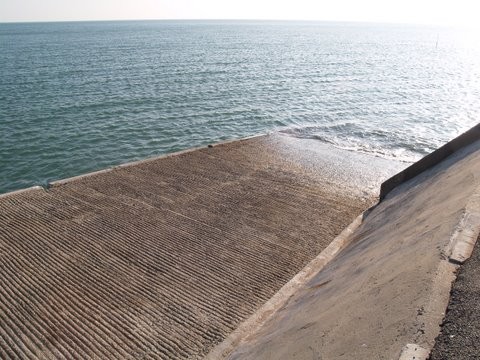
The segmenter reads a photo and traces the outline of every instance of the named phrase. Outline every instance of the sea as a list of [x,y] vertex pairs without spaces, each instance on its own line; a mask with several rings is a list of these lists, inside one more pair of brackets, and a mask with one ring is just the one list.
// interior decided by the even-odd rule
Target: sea
[[0,23],[0,193],[37,185],[47,185],[50,181],[197,146],[264,133],[280,132],[287,136],[315,139],[339,148],[409,163],[419,159],[477,123],[480,117],[480,32],[466,29],[426,26],[353,23],[261,21],[113,21],[105,22]]

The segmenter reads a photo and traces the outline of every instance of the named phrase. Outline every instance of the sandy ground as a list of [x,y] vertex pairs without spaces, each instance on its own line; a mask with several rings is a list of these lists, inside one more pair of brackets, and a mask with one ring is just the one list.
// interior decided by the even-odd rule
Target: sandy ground
[[457,278],[453,286],[446,316],[443,322],[441,333],[437,338],[431,355],[430,360],[463,360],[480,359],[480,238],[474,249],[472,256],[459,270]]
[[451,283],[454,278],[455,266],[447,260],[452,248],[450,244],[464,218],[467,202],[480,186],[480,141],[459,151],[441,163],[395,189],[376,207],[368,214],[363,223],[352,235],[352,243],[309,281],[277,312],[257,331],[247,335],[243,343],[226,356],[231,359],[349,359],[353,360],[398,359],[406,344],[416,344],[429,350],[433,345],[448,302]]
[[405,165],[334,149],[314,141],[271,135],[197,150],[115,169],[110,171],[55,184],[47,190],[39,189],[0,197],[0,358],[78,358],[199,358],[207,353],[276,292],[322,250],[361,212],[373,203],[380,182]]

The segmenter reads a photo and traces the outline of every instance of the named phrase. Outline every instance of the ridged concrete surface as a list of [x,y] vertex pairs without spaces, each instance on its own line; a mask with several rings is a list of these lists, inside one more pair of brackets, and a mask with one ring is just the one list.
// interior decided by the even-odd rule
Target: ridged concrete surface
[[[347,225],[372,202],[372,184],[363,179],[363,187],[356,184],[357,193],[335,184],[333,179],[342,175],[330,170],[335,167],[313,150],[303,151],[301,141],[279,136],[267,136],[203,149],[120,168],[66,182],[49,188],[18,193],[0,197],[0,358],[53,358],[57,359],[88,358],[200,358],[220,342],[314,257]],[[381,167],[387,172],[377,179],[381,182],[395,171],[385,163]]]

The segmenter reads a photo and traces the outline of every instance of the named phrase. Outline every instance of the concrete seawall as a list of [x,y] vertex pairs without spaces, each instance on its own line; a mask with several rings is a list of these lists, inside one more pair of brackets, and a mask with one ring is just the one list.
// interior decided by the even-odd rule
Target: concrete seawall
[[453,154],[463,148],[477,141],[480,137],[480,123],[469,130],[423,158],[384,182],[381,186],[380,193],[380,200],[384,199],[388,193],[401,184],[419,175],[423,172],[440,163]]

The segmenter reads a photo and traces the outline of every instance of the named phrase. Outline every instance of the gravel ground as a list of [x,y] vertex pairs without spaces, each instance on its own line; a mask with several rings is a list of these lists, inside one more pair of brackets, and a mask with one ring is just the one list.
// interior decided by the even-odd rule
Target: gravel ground
[[450,302],[447,311],[442,328],[441,334],[437,337],[435,345],[429,360],[453,359],[458,360],[469,359],[480,359],[480,247],[478,242],[471,257],[460,269],[455,283],[452,289]]

